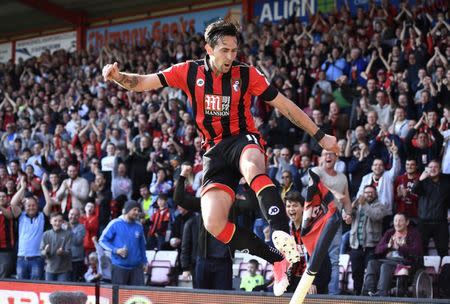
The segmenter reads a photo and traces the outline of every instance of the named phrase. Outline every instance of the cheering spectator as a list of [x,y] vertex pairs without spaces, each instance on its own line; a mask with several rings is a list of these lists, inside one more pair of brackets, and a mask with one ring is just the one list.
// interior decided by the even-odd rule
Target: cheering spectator
[[353,202],[353,219],[350,234],[350,245],[352,249],[350,255],[352,266],[352,274],[354,282],[354,293],[359,296],[362,289],[364,273],[368,263],[374,256],[375,247],[382,236],[382,218],[389,213],[384,204],[378,201],[376,189],[373,185],[366,185],[364,189],[363,195]]
[[157,198],[157,202],[158,208],[153,214],[150,220],[150,225],[148,235],[148,248],[152,250],[156,248],[157,250],[161,250],[163,245],[164,245],[166,233],[169,226],[170,220],[170,212],[167,206],[167,196],[163,194],[159,194]]
[[35,280],[41,280],[42,278],[44,267],[44,261],[41,256],[40,247],[41,241],[44,233],[44,229],[47,219],[46,217],[50,214],[51,207],[49,203],[46,203],[42,213],[38,211],[38,203],[36,198],[28,193],[25,197],[26,185],[25,177],[22,177],[20,183],[20,188],[11,200],[11,207],[15,210],[20,210],[20,207],[23,202],[24,210],[20,215],[18,221],[18,238],[19,236],[17,259],[17,273],[18,279],[24,280],[28,279]]
[[44,232],[40,246],[41,254],[45,259],[46,263],[45,274],[45,281],[54,281],[65,282],[69,281],[72,268],[71,258],[72,236],[71,231],[62,229],[63,219],[63,215],[60,213],[52,213],[50,216],[50,223],[53,228]]
[[69,212],[68,218],[69,220],[67,225],[68,231],[70,231],[72,235],[72,245],[71,249],[72,265],[71,281],[76,282],[81,282],[83,277],[83,273],[85,269],[84,260],[85,256],[83,242],[86,234],[86,230],[84,226],[79,222],[80,217],[80,213],[79,209],[72,208]]
[[394,188],[394,205],[397,213],[405,213],[408,217],[408,218],[416,223],[418,214],[417,212],[418,204],[418,196],[412,191],[419,179],[419,175],[417,171],[417,164],[415,158],[408,158],[406,161],[406,171],[403,175],[399,176],[395,179]]
[[[417,164],[419,167],[419,171],[423,171],[424,168],[430,161],[439,157],[443,142],[443,138],[441,134],[434,125],[428,125],[428,120],[426,115],[424,114],[416,124],[409,132],[405,140],[405,145],[408,154],[416,159]],[[430,136],[433,136],[434,141],[431,140]],[[417,134],[417,138],[414,142],[414,138]],[[424,127],[424,122],[426,124]]]
[[0,223],[4,228],[3,232],[0,236],[0,278],[8,278],[13,272],[15,249],[15,221],[19,216],[21,212],[20,208],[13,205],[9,206],[9,200],[6,193],[2,190],[0,190]]
[[85,254],[87,257],[90,253],[95,251],[95,247],[94,240],[96,240],[99,232],[99,220],[98,213],[99,207],[96,207],[93,202],[88,202],[85,207],[85,214],[80,217],[80,222],[85,228],[86,232],[83,241],[83,245]]
[[87,181],[83,178],[78,176],[78,168],[74,165],[70,165],[67,170],[69,178],[63,181],[61,186],[56,195],[57,199],[61,202],[61,210],[63,214],[67,214],[71,208],[84,208],[89,192],[89,185]]
[[387,230],[377,245],[375,251],[376,254],[382,256],[383,259],[374,259],[369,262],[365,279],[364,286],[363,295],[369,295],[388,296],[394,272],[397,266],[394,262],[383,260],[397,257],[403,258],[405,264],[411,265],[421,257],[422,253],[421,241],[420,236],[416,229],[409,226],[409,220],[406,215],[399,213],[394,216],[394,228]]
[[419,180],[413,189],[413,192],[418,195],[418,203],[419,229],[421,236],[424,251],[426,252],[430,238],[434,239],[435,244],[438,254],[442,257],[448,255],[448,248],[449,236],[447,224],[447,216],[448,202],[450,199],[450,179],[448,175],[442,175],[440,168],[440,161],[432,160],[428,165],[419,178]]

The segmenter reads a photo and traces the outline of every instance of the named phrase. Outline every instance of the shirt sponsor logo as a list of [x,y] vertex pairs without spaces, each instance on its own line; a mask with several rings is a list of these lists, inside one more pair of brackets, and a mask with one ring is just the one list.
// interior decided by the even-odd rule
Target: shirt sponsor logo
[[205,94],[204,106],[205,110],[205,114],[215,116],[229,116],[230,112],[230,105],[231,97],[229,96],[225,96],[209,94]]

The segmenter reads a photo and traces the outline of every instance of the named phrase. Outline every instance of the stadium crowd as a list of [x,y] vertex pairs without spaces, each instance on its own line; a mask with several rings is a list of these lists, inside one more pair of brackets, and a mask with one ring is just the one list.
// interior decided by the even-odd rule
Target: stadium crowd
[[[179,272],[186,276],[194,272],[196,252],[186,234],[193,240],[198,233],[198,214],[180,206],[172,195],[182,173],[186,194],[199,198],[202,175],[202,142],[195,128],[187,98],[179,90],[168,88],[140,93],[128,92],[111,82],[104,83],[100,67],[117,60],[122,70],[140,74],[157,72],[181,61],[204,58],[204,37],[191,29],[185,33],[173,33],[139,46],[121,44],[69,53],[61,50],[17,63],[0,64],[0,277],[11,277],[15,272],[18,279],[43,279],[52,280],[93,281],[102,279],[97,270],[96,248],[106,242],[109,234],[108,224],[124,212],[127,217],[135,207],[142,211],[137,217],[142,225],[148,249],[180,251]],[[371,4],[367,12],[359,8],[353,17],[347,7],[328,14],[310,14],[307,25],[294,17],[276,24],[243,23],[239,60],[256,66],[278,89],[306,112],[323,131],[337,137],[341,151],[338,156],[325,156],[316,141],[260,99],[254,97],[252,110],[256,124],[267,144],[268,174],[278,186],[283,199],[305,196],[309,169],[315,166],[330,168],[346,176],[354,212],[352,225],[343,225],[341,253],[350,253],[356,294],[362,293],[365,267],[376,272],[377,265],[368,262],[392,250],[415,256],[427,255],[429,240],[433,238],[437,254],[442,257],[448,255],[449,240],[447,216],[450,202],[450,46],[448,6],[447,1],[417,1],[414,7],[402,2],[397,9],[386,0],[379,5]],[[240,208],[235,220],[252,229],[263,239],[268,240],[267,224],[255,208]],[[243,183],[237,193],[237,205],[257,206],[255,194]],[[132,259],[126,247],[117,249],[117,255]],[[331,282],[328,292],[338,294],[340,289]],[[290,201],[288,212],[293,222],[296,214]],[[336,268],[332,266],[331,281],[336,280]],[[385,289],[374,290],[366,290],[384,295]],[[405,237],[407,230],[417,237]]]

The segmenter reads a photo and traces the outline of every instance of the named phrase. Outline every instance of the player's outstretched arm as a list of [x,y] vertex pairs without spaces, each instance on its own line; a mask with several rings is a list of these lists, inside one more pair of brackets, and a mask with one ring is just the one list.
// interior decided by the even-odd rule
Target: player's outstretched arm
[[309,116],[304,112],[293,102],[280,93],[278,93],[274,100],[269,103],[276,108],[286,117],[294,124],[299,127],[306,131],[310,135],[317,139],[322,148],[339,154],[339,147],[338,149],[336,138],[333,136],[328,135],[320,136],[321,131],[320,131],[318,126],[313,122]]
[[122,87],[128,90],[138,92],[156,89],[163,87],[156,73],[152,74],[142,75],[127,73],[120,72],[118,67],[118,63],[116,62],[113,64],[108,64],[104,66],[102,71],[102,75],[105,81],[111,80],[115,82]]

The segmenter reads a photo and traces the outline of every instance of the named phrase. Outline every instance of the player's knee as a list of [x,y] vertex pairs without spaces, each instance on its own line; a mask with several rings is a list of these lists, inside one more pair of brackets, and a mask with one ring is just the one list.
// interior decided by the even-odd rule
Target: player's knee
[[262,167],[255,163],[247,162],[247,164],[240,169],[242,169],[242,173],[247,182],[250,183],[253,179],[256,176],[265,173],[263,167]]
[[214,236],[216,236],[220,234],[224,228],[226,224],[226,220],[224,221],[220,220],[216,217],[212,216],[207,216],[203,218],[205,228],[208,232]]

